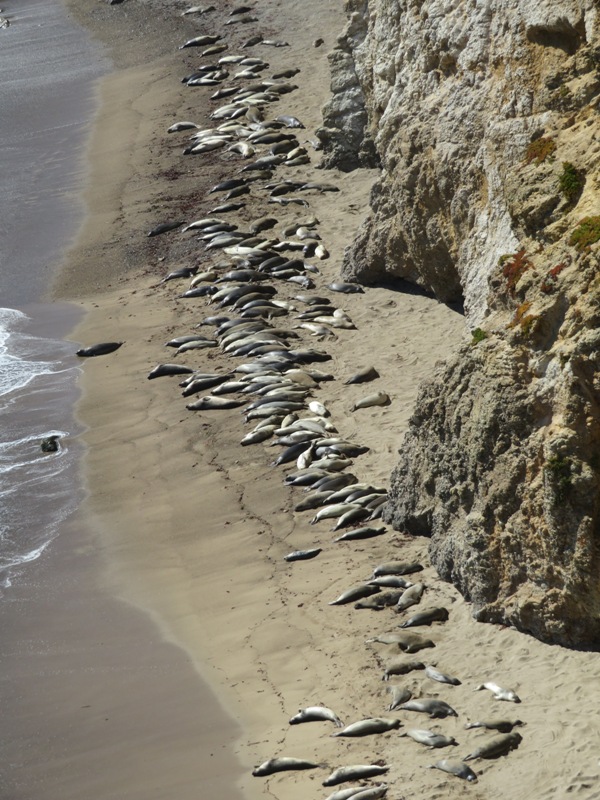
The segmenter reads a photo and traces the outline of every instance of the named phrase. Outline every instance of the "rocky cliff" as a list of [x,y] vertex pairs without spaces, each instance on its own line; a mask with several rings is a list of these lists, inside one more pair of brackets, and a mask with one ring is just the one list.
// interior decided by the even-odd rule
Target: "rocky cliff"
[[372,212],[345,256],[344,277],[370,284],[405,278],[436,294],[441,301],[463,300],[472,337],[422,390],[392,481],[392,492],[385,516],[400,529],[431,536],[431,558],[442,576],[459,586],[480,619],[512,624],[545,640],[576,646],[600,647],[600,117],[600,4],[595,0],[349,0],[349,23],[331,57],[334,94],[323,115],[324,163],[350,169],[361,163],[380,163],[381,175],[372,192]]

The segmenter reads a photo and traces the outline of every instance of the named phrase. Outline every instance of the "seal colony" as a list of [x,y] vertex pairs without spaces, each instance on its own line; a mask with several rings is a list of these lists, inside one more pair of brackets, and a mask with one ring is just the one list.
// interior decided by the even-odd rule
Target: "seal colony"
[[[340,256],[332,242],[325,194],[339,205],[349,202],[351,182],[336,174],[317,181],[311,169],[318,159],[309,124],[293,99],[305,76],[305,66],[293,58],[286,64],[284,45],[277,49],[277,60],[263,54],[270,48],[260,35],[261,6],[251,12],[260,21],[223,28],[231,8],[184,16],[191,24],[177,47],[198,37],[219,35],[233,61],[224,61],[218,52],[205,66],[196,45],[174,50],[187,59],[173,76],[212,73],[211,84],[186,81],[190,93],[222,94],[211,101],[211,114],[190,113],[166,121],[160,133],[189,169],[213,169],[210,185],[187,215],[154,208],[154,219],[139,229],[140,238],[151,239],[155,273],[145,279],[146,294],[178,309],[180,322],[152,341],[153,355],[137,377],[156,404],[165,403],[199,436],[198,452],[225,430],[234,431],[240,447],[232,461],[224,466],[225,453],[212,453],[214,471],[240,475],[244,463],[261,477],[255,504],[241,488],[248,525],[259,520],[264,535],[249,544],[246,560],[262,560],[276,578],[272,602],[295,599],[302,612],[324,621],[321,639],[297,639],[306,662],[280,695],[280,721],[243,747],[257,777],[269,781],[263,792],[284,798],[295,786],[302,795],[321,796],[317,787],[360,780],[355,793],[374,792],[370,796],[428,796],[441,785],[446,798],[464,796],[466,781],[492,791],[530,744],[536,731],[519,673],[503,665],[492,650],[473,653],[472,663],[453,659],[451,628],[460,611],[455,592],[438,580],[426,560],[425,546],[378,523],[386,494],[378,464],[385,457],[370,446],[368,426],[383,426],[400,401],[397,369],[389,355],[373,349],[368,358],[352,356],[340,370],[341,356],[385,310],[381,292],[340,283],[335,268]],[[486,684],[522,696],[523,731],[505,747],[494,744],[496,719],[508,704],[475,689]],[[311,653],[335,659],[337,629],[352,632],[352,648],[339,661],[348,669],[331,678],[322,666],[312,673]],[[120,337],[126,341],[109,365],[116,370],[134,342],[113,323],[102,331],[105,338]],[[280,531],[270,529],[269,508],[284,507],[290,523]],[[238,652],[257,651],[262,632],[257,625],[237,646]],[[267,650],[259,657],[265,673],[286,654]],[[334,718],[364,735],[330,736]],[[302,725],[289,722],[298,708],[308,710]],[[441,747],[448,757],[438,761],[425,747]],[[287,68],[295,71],[293,89],[287,78],[275,78]],[[278,624],[277,617],[266,614],[259,627]],[[319,586],[322,562],[335,567],[324,575]],[[282,619],[296,619],[292,602]],[[317,256],[319,244],[330,254],[330,259]],[[311,576],[311,592],[299,588]],[[306,127],[286,126],[292,117]],[[367,782],[382,775],[385,785]],[[453,684],[433,675],[451,676]]]

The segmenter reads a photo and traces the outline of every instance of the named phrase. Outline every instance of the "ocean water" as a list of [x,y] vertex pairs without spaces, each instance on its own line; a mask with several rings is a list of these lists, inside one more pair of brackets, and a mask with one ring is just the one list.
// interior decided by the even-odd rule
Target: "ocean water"
[[[79,367],[74,344],[63,339],[78,320],[76,307],[41,302],[85,212],[77,194],[83,184],[84,146],[95,105],[94,82],[108,67],[108,62],[86,33],[70,20],[60,0],[2,0],[2,14],[11,24],[0,32],[0,280],[0,601],[30,563],[42,556],[58,533],[62,522],[74,511],[83,496],[75,468],[79,449],[72,441],[77,432],[73,412],[77,396],[76,382]],[[57,453],[42,453],[40,440],[54,433],[60,437]]]

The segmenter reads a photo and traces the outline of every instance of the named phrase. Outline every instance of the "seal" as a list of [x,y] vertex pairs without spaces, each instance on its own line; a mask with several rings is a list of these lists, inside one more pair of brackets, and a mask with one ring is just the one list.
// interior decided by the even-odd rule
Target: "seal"
[[102,343],[98,343],[86,348],[82,348],[76,351],[76,355],[80,357],[92,357],[104,355],[112,353],[122,346],[123,342],[106,342]]
[[[351,786],[346,789],[339,789],[331,794],[325,800],[347,800],[351,797],[356,797],[365,791],[365,786]],[[384,790],[382,794],[377,796],[382,797],[387,791],[387,784],[380,783],[370,788]]]
[[479,758],[490,759],[494,759],[507,754],[518,747],[522,740],[522,736],[516,732],[511,732],[494,738],[486,742],[464,758],[465,761]]
[[380,377],[380,375],[374,367],[370,366],[364,368],[343,382],[346,385],[357,384],[374,380]]
[[457,678],[438,671],[434,666],[428,665],[425,670],[426,676],[433,680],[451,685],[461,685],[461,681]]
[[403,631],[394,632],[381,634],[365,641],[368,643],[379,643],[387,645],[398,645],[399,649],[406,653],[413,654],[423,649],[435,647],[435,643],[431,640],[418,635]]
[[334,539],[335,542],[348,541],[357,541],[364,540],[380,536],[386,533],[387,529],[385,526],[376,528],[368,526],[363,526],[351,530]]
[[423,570],[423,566],[416,562],[406,562],[394,561],[381,564],[374,568],[372,577],[374,578],[386,575],[403,575],[421,571]]
[[476,687],[475,691],[486,689],[492,692],[495,699],[516,703],[520,703],[521,701],[517,694],[512,689],[505,689],[492,682],[487,682]]
[[358,601],[359,600],[377,593],[380,591],[379,587],[366,584],[350,589],[343,593],[333,601],[328,604],[330,605],[343,605]]
[[403,703],[409,700],[413,696],[410,690],[404,687],[397,685],[391,685],[387,688],[387,692],[391,695],[390,703],[387,708],[389,711],[398,709],[401,705]]
[[41,451],[45,453],[57,452],[60,448],[58,442],[60,438],[60,435],[53,434],[41,440],[40,445]]
[[312,548],[314,549],[294,551],[283,557],[286,562],[291,562],[299,560],[308,560],[316,557],[322,552],[322,548]]
[[336,769],[326,779],[322,784],[324,786],[334,786],[347,781],[354,780],[360,780],[384,774],[389,771],[389,767],[384,764],[371,764],[367,765],[353,765]]
[[292,725],[315,721],[332,721],[337,728],[342,728],[343,724],[339,717],[329,708],[322,706],[316,706],[299,709],[299,713],[289,719],[289,724]]
[[252,771],[252,775],[256,777],[264,777],[278,772],[290,770],[303,770],[319,768],[323,766],[307,760],[289,757],[280,757],[278,758],[273,758],[265,762],[258,766]]
[[461,761],[452,761],[447,759],[443,759],[432,765],[428,765],[428,768],[434,768],[456,776],[470,782],[475,782],[477,779],[477,775],[468,765]]
[[386,669],[381,680],[388,681],[390,676],[395,675],[405,675],[412,671],[422,670],[425,669],[425,664],[419,661],[402,661],[392,662]]
[[164,376],[172,376],[186,374],[191,374],[195,371],[192,368],[177,364],[159,364],[149,373],[147,377],[149,380]]
[[435,621],[443,622],[447,620],[449,615],[447,609],[440,607],[432,607],[416,613],[412,615],[399,626],[402,628],[415,627],[425,625],[430,625]]
[[447,703],[441,700],[429,698],[424,698],[417,700],[410,700],[399,706],[400,709],[424,713],[427,713],[432,719],[439,718],[444,718],[450,716],[458,716],[457,712]]
[[389,396],[385,391],[381,391],[363,398],[355,403],[351,408],[351,411],[377,406],[385,406],[390,405],[391,401]]
[[423,583],[419,582],[405,589],[398,601],[394,609],[396,612],[400,612],[414,605],[419,603],[425,589],[425,585]]
[[517,726],[521,726],[525,724],[520,720],[511,721],[503,719],[494,720],[485,722],[477,722],[466,724],[464,729],[479,728],[483,728],[491,730],[496,730],[501,733],[508,733],[512,732],[513,728]]
[[403,737],[409,737],[416,742],[435,749],[458,744],[454,738],[450,736],[446,736],[442,734],[423,729],[412,729],[399,735]]
[[175,221],[171,221],[160,224],[151,229],[148,233],[148,237],[154,237],[165,233],[178,228],[184,224],[185,220],[177,220]]
[[192,403],[186,405],[186,409],[194,411],[201,410],[221,410],[237,408],[243,405],[244,401],[229,399],[207,395]]
[[396,718],[368,718],[351,724],[341,730],[330,735],[333,737],[360,737],[370,735],[378,734],[398,729],[402,724],[400,720]]

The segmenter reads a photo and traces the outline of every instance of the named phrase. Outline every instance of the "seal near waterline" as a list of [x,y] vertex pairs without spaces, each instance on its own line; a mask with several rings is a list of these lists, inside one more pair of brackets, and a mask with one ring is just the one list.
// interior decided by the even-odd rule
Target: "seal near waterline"
[[94,357],[109,354],[119,349],[124,342],[104,342],[102,343],[98,343],[89,347],[80,349],[76,351],[76,355],[80,357]]
[[51,435],[41,440],[40,445],[41,451],[45,453],[50,453],[59,451],[59,446],[58,442],[61,436],[58,435]]
[[185,220],[177,220],[175,221],[171,221],[160,224],[151,229],[148,233],[148,237],[154,237],[165,233],[178,228],[184,224]]
[[337,728],[342,728],[343,724],[339,717],[330,709],[324,706],[316,706],[299,709],[298,713],[289,720],[289,725],[294,725],[314,721],[332,721]]
[[332,737],[359,737],[377,734],[399,729],[402,723],[398,718],[368,718],[351,724],[339,731],[332,734]]
[[447,773],[471,782],[475,782],[477,779],[477,775],[470,767],[470,766],[461,761],[455,761],[447,759],[442,759],[434,764],[426,766],[429,769],[438,769]]
[[277,757],[268,760],[255,768],[251,774],[256,777],[264,777],[278,772],[290,770],[303,770],[320,768],[324,766],[307,760],[289,757]]

